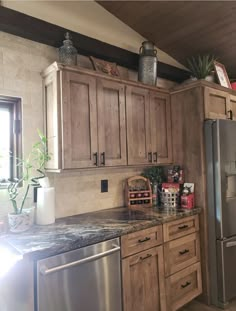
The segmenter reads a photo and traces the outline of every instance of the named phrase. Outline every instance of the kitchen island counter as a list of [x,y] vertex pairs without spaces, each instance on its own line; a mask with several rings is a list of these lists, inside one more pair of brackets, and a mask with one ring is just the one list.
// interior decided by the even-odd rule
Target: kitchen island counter
[[201,213],[201,208],[195,208],[190,210],[176,209],[175,210],[161,209],[155,207],[151,208],[135,208],[119,207],[83,214],[57,219],[54,224],[45,226],[34,225],[31,229],[25,232],[16,234],[9,233],[1,237],[2,242],[9,244],[24,257],[28,256],[32,259],[37,260],[72,250],[110,239],[129,233],[144,229],[167,222]]

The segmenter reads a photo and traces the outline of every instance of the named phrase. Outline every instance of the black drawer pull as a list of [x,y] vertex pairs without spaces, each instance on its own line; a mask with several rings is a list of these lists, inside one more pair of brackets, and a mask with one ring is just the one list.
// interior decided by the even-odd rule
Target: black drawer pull
[[179,252],[180,255],[185,255],[183,254],[189,253],[189,249],[184,249],[186,250],[180,251]]
[[98,154],[96,151],[93,155],[94,159],[94,165],[96,165],[97,167],[98,163]]
[[192,283],[187,281],[186,283],[181,285],[182,288],[185,288],[191,284]]
[[105,166],[105,152],[103,152],[101,153],[100,164]]
[[152,254],[148,254],[144,257],[140,257],[140,260],[144,260],[150,257],[152,257]]
[[179,226],[178,229],[181,229],[179,230],[184,229],[185,229],[189,227],[188,225],[181,225],[183,226]]
[[232,110],[230,110],[228,111],[229,117],[227,119],[233,120],[233,114]]
[[148,162],[152,163],[152,152],[149,152],[148,155]]
[[139,239],[138,242],[141,243],[148,241],[152,238],[149,237],[147,237],[143,239]]

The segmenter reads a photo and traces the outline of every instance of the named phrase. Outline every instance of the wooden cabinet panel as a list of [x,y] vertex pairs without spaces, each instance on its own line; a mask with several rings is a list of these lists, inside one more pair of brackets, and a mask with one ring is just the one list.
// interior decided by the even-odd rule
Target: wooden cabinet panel
[[[233,111],[232,112],[232,120],[236,120],[236,96],[234,95],[230,95],[230,103],[229,110]],[[230,116],[228,113],[228,118],[230,118]]]
[[167,307],[167,311],[175,311],[202,293],[201,276],[201,270],[200,263],[198,262],[187,268],[171,276],[166,279],[166,293],[168,298]]
[[161,94],[156,92],[150,92],[150,120],[151,140],[152,152],[153,156],[152,157],[153,163],[172,163],[172,150],[171,127],[171,122],[170,103],[170,99],[168,95]]
[[124,85],[114,82],[106,80],[99,79],[97,82],[97,94],[98,116],[98,138],[99,152],[100,158],[99,165],[103,165],[105,159],[105,166],[120,165],[127,165],[126,138],[126,132],[125,109],[125,98]]
[[62,166],[64,169],[88,167],[92,167],[96,165],[94,161],[94,154],[98,151],[97,136],[97,117],[96,94],[96,79],[92,77],[71,72],[65,72],[62,73],[62,97],[63,101],[62,105],[63,117],[63,161]]
[[200,252],[199,237],[199,233],[194,233],[184,237],[165,243],[164,247],[165,269],[165,276],[168,276],[181,270],[187,267],[200,260]]
[[163,226],[156,226],[154,227],[132,233],[122,236],[121,237],[121,243],[122,247],[121,249],[122,257],[126,257],[128,256],[147,249],[161,244],[163,242],[162,227]]
[[123,291],[124,311],[166,311],[166,306],[163,264],[163,253],[162,246],[159,246],[126,258],[122,260]]
[[227,93],[222,91],[207,87],[205,87],[204,90],[205,110],[205,118],[210,119],[227,119],[228,113],[229,109],[230,111],[229,94]]
[[128,157],[128,164],[147,164],[152,162],[151,156],[150,135],[149,98],[149,94],[148,90],[141,88],[127,86],[126,93],[126,109],[127,135]]
[[164,242],[165,242],[179,238],[192,233],[199,230],[199,220],[198,215],[194,215],[196,216],[192,216],[181,219],[167,223],[166,222],[163,226],[163,232]]
[[51,155],[51,159],[46,163],[46,169],[57,169],[61,167],[61,124],[57,121],[61,119],[60,118],[61,109],[60,111],[61,104],[60,97],[60,90],[58,86],[59,85],[60,77],[59,72],[54,71],[44,79],[44,102],[45,124],[45,131],[47,139],[47,143],[48,151]]

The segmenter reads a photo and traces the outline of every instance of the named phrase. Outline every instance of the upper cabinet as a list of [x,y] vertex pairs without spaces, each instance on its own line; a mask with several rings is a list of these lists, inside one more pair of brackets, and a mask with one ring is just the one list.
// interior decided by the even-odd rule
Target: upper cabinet
[[168,94],[163,94],[159,92],[150,91],[144,88],[127,86],[126,95],[127,127],[128,162],[128,164],[151,164],[172,163],[172,148],[171,129],[170,106],[170,99]]
[[232,90],[229,89],[228,91],[214,88],[212,87],[204,87],[204,91],[205,111],[205,118],[208,119],[229,119],[236,120],[236,95],[231,94]]
[[45,130],[48,140],[48,148],[53,157],[47,164],[47,168],[52,170],[73,169],[113,166],[136,165],[156,165],[162,163],[172,163],[172,152],[170,106],[169,95],[167,91],[160,92],[154,87],[143,86],[138,83],[117,79],[80,68],[66,66],[54,63],[44,71],[44,94]]

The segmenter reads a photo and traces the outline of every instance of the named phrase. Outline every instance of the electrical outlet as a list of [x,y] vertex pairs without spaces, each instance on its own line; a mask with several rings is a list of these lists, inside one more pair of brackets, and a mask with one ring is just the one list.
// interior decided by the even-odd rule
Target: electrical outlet
[[103,193],[104,192],[108,192],[108,180],[101,180],[101,192]]

